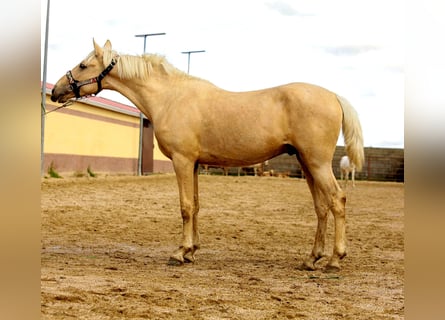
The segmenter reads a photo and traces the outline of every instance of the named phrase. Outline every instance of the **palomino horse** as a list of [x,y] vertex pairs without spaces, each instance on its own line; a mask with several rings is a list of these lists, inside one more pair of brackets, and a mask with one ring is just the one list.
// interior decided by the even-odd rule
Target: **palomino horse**
[[341,158],[340,163],[341,180],[345,179],[344,182],[344,187],[346,188],[348,180],[349,173],[351,173],[352,186],[355,187],[355,166],[352,162],[351,164],[348,157],[346,155]]
[[225,166],[246,166],[262,162],[283,153],[296,155],[304,171],[313,199],[318,221],[312,253],[302,262],[302,269],[315,270],[315,262],[324,256],[328,211],[333,212],[335,231],[333,253],[326,267],[327,270],[339,270],[341,260],[346,254],[345,221],[345,194],[338,185],[332,170],[332,160],[340,130],[343,130],[347,154],[359,171],[364,158],[362,132],[357,113],[345,99],[321,87],[303,83],[293,83],[262,90],[246,92],[231,92],[221,89],[209,82],[189,75],[177,69],[159,55],[120,55],[113,50],[108,40],[102,48],[93,40],[94,50],[54,85],[51,98],[53,102],[65,103],[70,99],[96,94],[103,89],[115,90],[125,96],[141,110],[153,124],[154,132],[162,152],[172,160],[178,183],[183,224],[182,244],[171,256],[170,261],[180,264],[195,260],[195,252],[200,246],[200,238],[198,230],[198,164]]

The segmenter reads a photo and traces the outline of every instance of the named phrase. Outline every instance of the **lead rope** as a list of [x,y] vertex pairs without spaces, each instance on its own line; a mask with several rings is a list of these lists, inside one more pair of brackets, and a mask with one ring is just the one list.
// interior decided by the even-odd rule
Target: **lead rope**
[[74,100],[68,100],[68,101],[63,104],[63,105],[56,108],[50,111],[45,112],[45,116],[46,115],[50,113],[58,110],[69,106],[74,103]]
[[88,95],[77,99],[71,99],[64,103],[63,105],[56,108],[52,110],[45,112],[45,115],[63,108],[67,107],[71,105],[76,101],[82,100],[93,96],[95,95]]

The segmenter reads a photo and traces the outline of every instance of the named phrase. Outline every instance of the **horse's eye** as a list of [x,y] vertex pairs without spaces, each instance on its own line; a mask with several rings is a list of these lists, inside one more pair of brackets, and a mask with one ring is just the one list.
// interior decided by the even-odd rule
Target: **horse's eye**
[[86,69],[88,67],[85,65],[86,64],[80,63],[79,67],[82,69]]

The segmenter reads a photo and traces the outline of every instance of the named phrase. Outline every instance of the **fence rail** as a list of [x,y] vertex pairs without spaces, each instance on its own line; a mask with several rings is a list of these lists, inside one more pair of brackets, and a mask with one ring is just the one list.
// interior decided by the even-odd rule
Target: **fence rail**
[[[355,178],[357,180],[384,181],[389,181],[404,182],[404,149],[378,148],[365,148],[365,160],[362,171],[356,173]],[[291,156],[284,154],[270,160],[268,170],[272,169],[277,172],[290,172],[290,177],[304,178],[300,165],[297,160],[296,162],[295,156]],[[343,146],[338,146],[335,152],[332,164],[334,175],[338,180],[340,177],[340,168],[339,164],[342,156],[346,154]]]
[[[374,148],[365,148],[365,161],[361,172],[356,172],[355,176],[355,180],[384,181],[404,182],[404,149]],[[277,175],[284,173],[287,177],[304,178],[301,167],[295,156],[290,156],[286,154],[282,154],[270,160],[264,170],[269,172],[273,171]],[[332,164],[334,175],[339,180],[341,175],[339,163],[341,158],[345,153],[344,147],[337,145]],[[208,173],[213,174],[221,174],[236,175],[240,174],[237,167],[226,168],[225,172],[222,167],[210,167]],[[254,175],[254,169],[245,168],[240,175]]]

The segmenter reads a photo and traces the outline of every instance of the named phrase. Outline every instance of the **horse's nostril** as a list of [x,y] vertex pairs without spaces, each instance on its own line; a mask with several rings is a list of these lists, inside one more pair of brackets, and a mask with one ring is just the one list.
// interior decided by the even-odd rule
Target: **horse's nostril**
[[56,87],[55,86],[52,90],[51,95],[51,101],[56,102],[58,98],[55,91],[56,91]]

